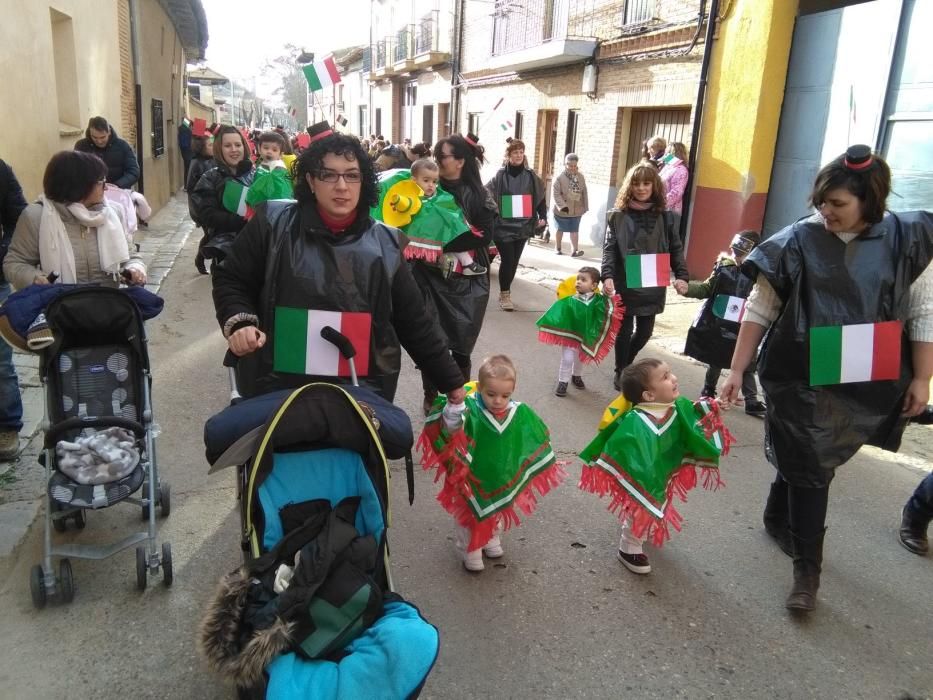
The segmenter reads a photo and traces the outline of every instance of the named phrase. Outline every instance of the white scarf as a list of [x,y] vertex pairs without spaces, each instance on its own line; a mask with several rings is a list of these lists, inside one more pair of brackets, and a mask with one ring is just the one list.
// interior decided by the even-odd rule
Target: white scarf
[[[72,203],[67,205],[67,209],[81,225],[96,229],[101,270],[115,276],[119,274],[121,265],[129,260],[129,249],[126,233],[115,211],[104,203],[98,211],[89,211],[82,203]],[[39,247],[40,267],[45,272],[57,272],[62,283],[77,283],[76,266],[73,249],[64,224],[54,203],[41,194],[38,200],[43,204],[39,230]]]

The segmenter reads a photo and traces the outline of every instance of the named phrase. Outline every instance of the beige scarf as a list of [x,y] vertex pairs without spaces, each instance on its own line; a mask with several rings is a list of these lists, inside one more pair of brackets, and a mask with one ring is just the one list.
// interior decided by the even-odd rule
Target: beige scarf
[[[88,210],[82,203],[67,204],[67,209],[81,225],[96,229],[101,270],[116,277],[120,273],[122,264],[130,260],[127,236],[116,212],[105,203],[95,211]],[[38,200],[43,204],[39,230],[39,246],[40,268],[47,273],[57,272],[62,283],[77,283],[76,266],[73,249],[64,224],[54,203],[41,194]]]

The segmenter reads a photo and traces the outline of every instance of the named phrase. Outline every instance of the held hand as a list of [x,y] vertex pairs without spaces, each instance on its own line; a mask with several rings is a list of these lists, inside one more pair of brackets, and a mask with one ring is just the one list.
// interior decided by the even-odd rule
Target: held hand
[[723,407],[735,405],[742,403],[743,401],[739,396],[741,387],[742,377],[742,373],[730,371],[720,391],[719,399],[720,403]]
[[682,296],[685,295],[688,289],[688,283],[683,280],[677,279],[671,284],[677,293]]
[[123,271],[123,275],[128,285],[135,286],[142,286],[146,284],[147,278],[146,273],[137,268],[127,268]]
[[36,274],[33,280],[33,284],[42,285],[47,285],[51,284],[49,280],[45,274]]
[[252,353],[265,345],[267,335],[254,326],[247,326],[237,330],[228,337],[228,345],[233,354],[239,357]]
[[926,407],[929,402],[929,382],[924,380],[915,378],[911,382],[907,390],[904,400],[902,415],[909,417],[914,417],[920,414]]
[[446,394],[449,404],[461,404],[465,401],[466,392],[463,387],[459,387],[450,391]]
[[616,294],[615,290],[614,281],[611,279],[606,279],[603,283],[603,288],[605,292],[608,296],[612,296]]

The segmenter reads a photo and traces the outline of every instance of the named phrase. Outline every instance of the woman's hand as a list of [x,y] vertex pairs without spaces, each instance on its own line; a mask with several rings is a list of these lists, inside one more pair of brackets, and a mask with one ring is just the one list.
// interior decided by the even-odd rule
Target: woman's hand
[[228,347],[234,355],[241,357],[249,354],[264,346],[266,342],[266,334],[254,326],[245,326],[233,332],[228,339]]
[[459,387],[446,393],[447,398],[449,404],[461,404],[465,401],[466,392],[463,387]]
[[720,391],[719,398],[720,402],[723,407],[736,405],[744,402],[739,396],[742,382],[742,372],[730,371]]
[[605,292],[609,297],[615,295],[615,290],[614,281],[610,278],[603,281],[603,288]]
[[688,290],[688,284],[685,280],[676,279],[672,284],[673,287],[677,293],[677,294],[682,296],[685,295]]
[[128,285],[135,286],[142,286],[146,284],[147,276],[145,272],[135,267],[129,267],[124,269],[122,274]]
[[42,285],[47,285],[52,284],[44,273],[40,273],[35,275],[33,280],[33,284]]
[[914,417],[918,415],[925,409],[929,402],[930,390],[930,384],[928,380],[914,378],[911,382],[908,387],[904,400],[902,415],[909,417]]

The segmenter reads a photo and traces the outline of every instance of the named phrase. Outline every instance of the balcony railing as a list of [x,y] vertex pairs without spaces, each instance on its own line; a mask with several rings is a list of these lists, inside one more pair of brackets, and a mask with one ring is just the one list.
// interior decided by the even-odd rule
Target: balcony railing
[[403,62],[413,57],[412,46],[412,41],[414,33],[414,25],[409,25],[398,31],[395,36],[394,57],[395,63]]
[[373,47],[368,47],[363,51],[362,62],[362,71],[366,73],[371,72],[373,63],[372,61]]
[[387,40],[380,40],[374,46],[374,67],[378,70],[386,67],[387,55]]
[[415,33],[415,55],[438,51],[439,38],[438,25],[438,18],[439,12],[434,10],[420,20]]

